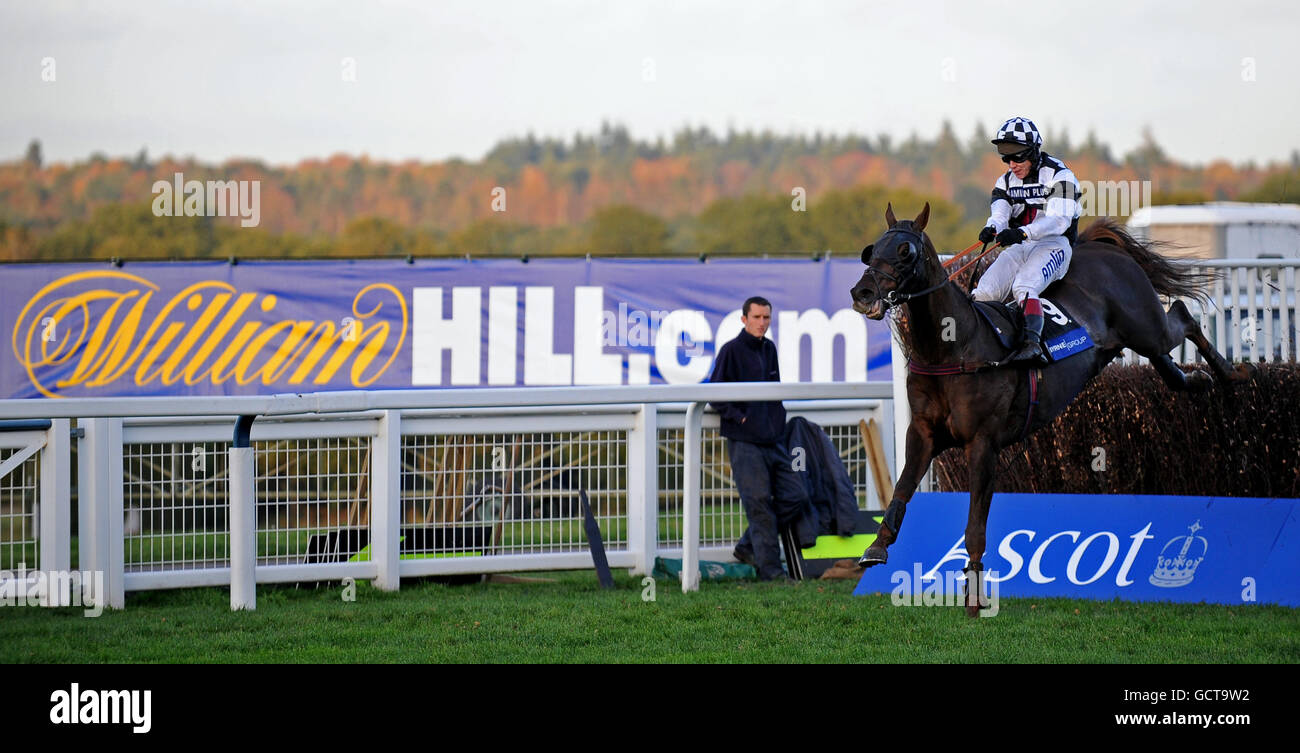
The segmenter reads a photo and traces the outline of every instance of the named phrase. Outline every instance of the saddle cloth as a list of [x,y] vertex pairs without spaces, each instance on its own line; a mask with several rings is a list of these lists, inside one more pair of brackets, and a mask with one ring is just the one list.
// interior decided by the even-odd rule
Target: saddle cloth
[[[1061,306],[1045,298],[1040,297],[1044,317],[1043,346],[1050,362],[1055,362],[1093,347],[1094,343],[1084,327],[1080,324]],[[1008,352],[1019,347],[1023,328],[1023,320],[1018,308],[999,302],[973,301],[975,309],[992,329]]]

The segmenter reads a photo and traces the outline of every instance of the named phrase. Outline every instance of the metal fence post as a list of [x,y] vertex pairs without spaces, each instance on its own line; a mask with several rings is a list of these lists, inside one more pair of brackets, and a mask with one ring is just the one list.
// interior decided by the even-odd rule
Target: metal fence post
[[123,425],[123,418],[111,418],[106,423],[104,457],[106,468],[104,477],[107,485],[104,510],[105,518],[103,524],[106,537],[104,558],[106,588],[108,592],[108,607],[115,609],[125,609],[125,593],[124,510]]
[[256,460],[249,436],[254,416],[240,416],[236,425],[234,441],[228,451],[230,555],[231,589],[230,602],[232,611],[256,609],[256,573],[257,543],[256,534],[257,506],[255,475]]
[[[40,456],[40,513],[39,518],[40,568],[47,572],[69,570],[71,565],[70,550],[71,537],[70,470],[71,420],[65,418],[52,420]],[[69,593],[47,593],[48,604],[62,606],[71,604]]]
[[[1263,297],[1262,323],[1263,329],[1264,353],[1263,360],[1267,362],[1275,362],[1273,342],[1273,306],[1272,301],[1273,291],[1276,287],[1273,283],[1271,270],[1261,270],[1261,289]],[[1281,303],[1285,308],[1285,299]]]
[[1213,345],[1227,359],[1230,355],[1226,352],[1227,340],[1225,333],[1226,327],[1225,317],[1226,313],[1224,302],[1224,276],[1216,276],[1213,285],[1213,295],[1215,327]]
[[380,419],[378,435],[372,440],[372,452],[370,494],[370,530],[371,554],[376,565],[375,588],[386,591],[397,591],[400,587],[401,466],[402,437],[401,432],[401,412],[388,409]]
[[80,519],[86,524],[79,532],[79,559],[83,568],[104,573],[104,593],[96,594],[100,606],[116,609],[124,608],[124,575],[122,418],[95,418],[80,420],[85,435],[79,447],[79,504],[87,509]]
[[91,571],[98,569],[95,557],[95,519],[92,508],[95,481],[89,437],[91,432],[88,426],[103,419],[83,419],[79,421],[80,435],[77,440],[78,458],[78,570]]
[[691,402],[686,411],[684,434],[684,467],[683,530],[682,589],[684,593],[699,590],[699,538],[701,495],[702,422],[705,402]]
[[652,570],[657,551],[658,531],[658,451],[657,404],[648,403],[641,406],[627,440],[627,495],[628,547],[636,555],[635,565],[630,572],[635,575],[648,575]]
[[1258,334],[1257,330],[1260,326],[1259,313],[1257,309],[1256,286],[1256,279],[1260,270],[1249,268],[1243,270],[1246,278],[1246,304],[1248,315],[1244,326],[1250,330],[1249,336],[1243,332],[1243,339],[1248,340],[1249,356],[1249,362],[1254,363],[1259,362]]

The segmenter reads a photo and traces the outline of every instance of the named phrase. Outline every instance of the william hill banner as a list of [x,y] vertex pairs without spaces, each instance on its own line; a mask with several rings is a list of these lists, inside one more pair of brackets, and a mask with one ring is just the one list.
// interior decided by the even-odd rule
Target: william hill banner
[[771,337],[777,342],[784,381],[890,380],[888,328],[852,312],[849,290],[862,270],[857,261],[755,260],[750,261],[558,260],[478,260],[243,262],[130,263],[120,269],[103,264],[27,264],[0,266],[0,330],[9,336],[7,357],[0,359],[0,397],[33,397],[263,394],[355,389],[697,383],[709,377],[717,348],[741,331],[740,306],[748,296],[760,295],[774,303]]

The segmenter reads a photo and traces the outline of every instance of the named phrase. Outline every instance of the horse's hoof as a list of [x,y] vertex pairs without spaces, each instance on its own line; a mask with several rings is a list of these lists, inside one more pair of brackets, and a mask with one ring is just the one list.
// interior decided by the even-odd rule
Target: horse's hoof
[[979,617],[980,607],[976,605],[966,605],[966,616],[969,618],[975,618]]
[[858,567],[867,568],[877,565],[886,563],[888,559],[887,550],[882,547],[871,546],[866,550],[858,562]]
[[1214,383],[1213,377],[1205,371],[1194,371],[1186,374],[1186,385],[1188,390],[1194,392],[1200,392],[1208,390],[1212,388]]

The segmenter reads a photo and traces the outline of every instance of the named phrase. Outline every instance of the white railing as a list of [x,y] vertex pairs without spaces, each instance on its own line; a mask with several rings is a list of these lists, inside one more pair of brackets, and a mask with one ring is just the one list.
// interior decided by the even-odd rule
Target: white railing
[[[263,397],[0,400],[0,419],[56,417],[49,430],[1,434],[11,446],[42,440],[39,518],[42,569],[68,569],[71,533],[68,513],[70,417],[78,417],[79,567],[105,573],[106,606],[122,608],[126,590],[231,585],[231,608],[256,608],[256,583],[370,578],[381,589],[397,589],[403,577],[593,567],[573,495],[584,488],[606,541],[609,565],[648,574],[657,556],[681,553],[686,573],[696,573],[699,558],[728,559],[744,523],[715,430],[715,416],[702,413],[705,400],[788,400],[791,415],[804,415],[826,427],[843,455],[855,450],[858,419],[874,417],[881,426],[892,426],[892,384],[758,384],[328,393]],[[236,415],[256,415],[249,447],[231,447]],[[879,509],[862,457],[857,474],[860,506]],[[698,579],[685,578],[683,590],[698,588]]]
[[[1297,335],[1297,303],[1300,299],[1300,259],[1260,259],[1242,260],[1224,259],[1195,262],[1195,267],[1203,272],[1212,270],[1220,275],[1210,286],[1210,301],[1207,306],[1191,300],[1185,301],[1194,316],[1199,318],[1202,329],[1214,348],[1230,361],[1271,362],[1300,362],[1300,339]],[[1191,342],[1184,341],[1172,353],[1175,360],[1185,364],[1205,362]],[[1124,363],[1146,363],[1145,359],[1125,349],[1123,356]]]

